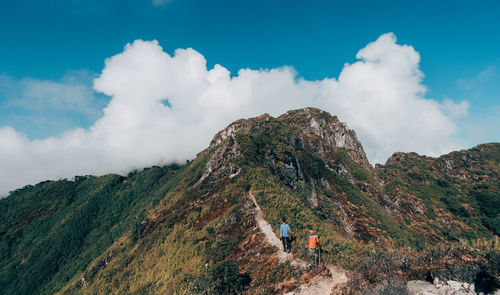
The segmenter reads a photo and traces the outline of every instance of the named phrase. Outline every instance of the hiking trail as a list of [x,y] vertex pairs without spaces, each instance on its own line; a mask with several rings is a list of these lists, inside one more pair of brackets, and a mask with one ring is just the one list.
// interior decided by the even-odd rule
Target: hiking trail
[[[316,276],[307,284],[301,286],[291,292],[286,293],[286,295],[307,295],[330,294],[333,289],[346,283],[347,281],[347,277],[346,272],[332,265],[324,264],[329,271],[331,276]],[[282,244],[280,240],[273,231],[271,226],[264,218],[262,211],[253,194],[249,191],[249,197],[255,206],[254,213],[256,221],[260,230],[264,235],[268,243],[278,249],[277,256],[280,263],[283,263],[289,261],[292,266],[296,266],[302,269],[306,269],[309,265],[309,263],[301,259],[294,257],[292,253],[287,253],[282,251]]]

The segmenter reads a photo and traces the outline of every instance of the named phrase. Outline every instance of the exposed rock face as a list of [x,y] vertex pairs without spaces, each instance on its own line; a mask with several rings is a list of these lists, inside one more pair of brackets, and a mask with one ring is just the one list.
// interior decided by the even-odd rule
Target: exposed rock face
[[[329,167],[348,179],[354,184],[353,177],[343,163],[337,160],[331,159],[330,152],[337,148],[343,148],[355,162],[371,172],[373,168],[368,161],[365,153],[353,130],[349,129],[346,124],[339,121],[337,117],[315,108],[306,108],[290,111],[277,118],[273,118],[267,114],[245,120],[238,120],[216,134],[211,142],[207,152],[215,150],[207,164],[205,171],[198,184],[214,171],[227,175],[233,174],[240,168],[235,166],[232,160],[242,154],[235,138],[236,134],[247,132],[252,133],[261,128],[269,128],[265,123],[274,120],[283,124],[285,128],[297,128],[300,132],[289,135],[289,142],[294,145],[298,141],[329,163]],[[304,179],[299,165],[296,161],[289,164],[284,162],[284,167],[292,178],[295,174],[298,179]],[[315,204],[313,195],[311,202]]]
[[260,116],[254,118],[248,119],[241,119],[234,122],[222,130],[215,135],[208,148],[209,151],[214,149],[218,145],[226,139],[230,138],[234,139],[234,137],[237,132],[248,131],[257,124],[262,122],[269,121],[272,117],[267,113]]
[[363,295],[407,295],[409,294],[404,280],[401,278],[395,277],[397,278],[391,278],[373,286],[368,286],[363,289],[362,292]]
[[470,284],[451,280],[447,281],[441,281],[437,280],[432,284],[428,282],[424,281],[409,281],[406,286],[408,291],[408,294],[413,295],[474,295],[478,294],[474,291],[475,288],[473,284]]
[[[441,280],[436,277],[432,283],[427,281],[419,280],[414,280],[406,282],[400,278],[392,278],[376,285],[365,287],[361,293],[365,295],[385,295],[387,294],[402,295],[468,295],[485,294],[482,290],[477,292],[475,284],[461,281],[451,280]],[[493,293],[490,289],[486,294],[491,294]]]
[[[312,134],[318,136],[326,142],[326,147],[332,148],[345,148],[353,160],[367,169],[373,169],[368,160],[361,144],[357,139],[355,131],[348,128],[346,124],[339,121],[336,116],[331,116],[327,113],[318,109],[312,108],[302,109],[289,111],[278,118],[291,125],[297,125],[300,129],[304,137],[304,141],[311,145],[312,148],[315,144],[314,139],[309,136]],[[325,156],[325,147],[320,145],[318,152],[321,156]]]
[[212,173],[216,173],[222,177],[228,176],[232,178],[233,177],[239,174],[240,168],[235,165],[231,160],[239,156],[242,153],[240,153],[238,144],[234,142],[234,140],[231,134],[226,134],[229,138],[228,142],[226,142],[218,147],[212,154],[200,179],[196,182],[195,186],[197,186],[203,181]]

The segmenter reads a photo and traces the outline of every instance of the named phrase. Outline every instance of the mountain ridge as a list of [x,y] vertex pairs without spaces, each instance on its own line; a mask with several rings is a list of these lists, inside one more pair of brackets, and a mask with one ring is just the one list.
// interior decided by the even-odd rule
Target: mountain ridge
[[[457,265],[474,273],[465,279],[475,281],[481,272],[498,281],[498,268],[491,264],[498,259],[499,197],[499,143],[486,144],[434,158],[408,153],[396,153],[383,165],[371,166],[355,133],[336,117],[313,107],[287,112],[276,118],[267,115],[235,121],[216,134],[208,147],[185,165],[173,165],[132,172],[127,176],[109,175],[100,177],[77,176],[74,181],[65,180],[42,183],[14,191],[9,197],[0,201],[0,233],[1,265],[0,291],[7,293],[16,290],[35,294],[50,293],[148,293],[177,294],[196,293],[205,288],[215,288],[214,274],[232,272],[233,289],[248,294],[282,293],[294,290],[313,278],[327,275],[321,271],[301,269],[287,263],[280,263],[272,246],[267,243],[259,231],[248,194],[251,190],[276,235],[281,216],[286,216],[301,240],[308,226],[314,226],[322,236],[324,262],[349,270],[350,281],[342,292],[347,293],[366,290],[388,278],[423,279],[429,274],[446,280],[443,270]],[[306,259],[306,255],[299,243],[294,243],[292,253],[300,259]],[[373,271],[384,268],[384,274]]]

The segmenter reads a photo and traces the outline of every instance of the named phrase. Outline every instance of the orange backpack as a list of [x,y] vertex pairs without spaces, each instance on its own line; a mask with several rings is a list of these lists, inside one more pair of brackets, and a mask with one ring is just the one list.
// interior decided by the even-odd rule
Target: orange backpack
[[316,249],[317,245],[318,241],[319,243],[319,238],[317,234],[318,233],[312,233],[308,234],[308,239],[307,248],[314,249]]

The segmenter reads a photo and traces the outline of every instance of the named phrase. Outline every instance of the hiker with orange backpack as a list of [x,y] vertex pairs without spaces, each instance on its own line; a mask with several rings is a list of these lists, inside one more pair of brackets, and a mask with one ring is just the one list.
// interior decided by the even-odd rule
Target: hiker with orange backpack
[[311,259],[313,267],[318,265],[318,255],[319,239],[319,235],[311,228],[313,227],[309,227],[309,233],[307,236],[307,242],[306,247],[308,250],[309,255]]

